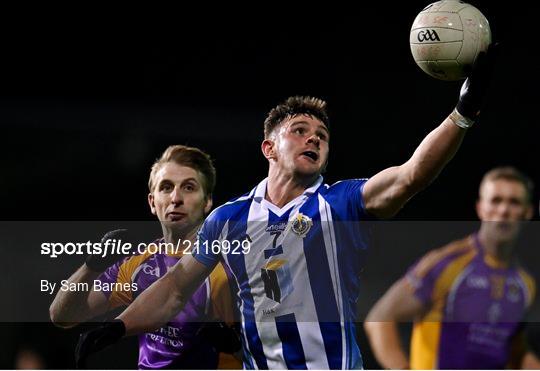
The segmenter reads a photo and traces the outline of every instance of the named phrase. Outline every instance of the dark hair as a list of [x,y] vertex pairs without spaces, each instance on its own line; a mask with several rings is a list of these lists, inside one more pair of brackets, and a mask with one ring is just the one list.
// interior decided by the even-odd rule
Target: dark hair
[[528,202],[532,201],[532,197],[534,188],[534,184],[532,180],[526,175],[517,169],[508,165],[503,167],[497,167],[487,172],[482,179],[480,186],[480,190],[486,182],[501,179],[519,182],[523,185],[527,194],[527,200]]
[[163,165],[169,162],[174,162],[180,165],[192,168],[200,172],[203,177],[203,188],[207,197],[211,196],[214,190],[216,179],[216,172],[209,155],[197,148],[180,145],[172,145],[167,148],[159,159],[154,162],[151,169],[148,185],[150,192],[153,192],[155,175]]
[[264,134],[265,138],[268,138],[275,128],[286,119],[292,117],[303,114],[310,116],[319,120],[329,128],[329,120],[327,110],[327,105],[325,101],[315,97],[299,96],[294,96],[288,98],[288,99],[271,110],[268,114],[264,122]]

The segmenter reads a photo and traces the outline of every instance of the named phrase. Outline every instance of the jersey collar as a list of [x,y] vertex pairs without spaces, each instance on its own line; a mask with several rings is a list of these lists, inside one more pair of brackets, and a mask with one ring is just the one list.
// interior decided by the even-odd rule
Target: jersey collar
[[253,200],[261,205],[261,207],[269,209],[277,215],[279,216],[288,210],[293,206],[306,199],[316,192],[323,182],[323,178],[320,174],[315,182],[309,187],[299,196],[292,200],[281,208],[273,204],[265,199],[266,192],[268,180],[268,177],[262,180],[256,187],[254,191]]

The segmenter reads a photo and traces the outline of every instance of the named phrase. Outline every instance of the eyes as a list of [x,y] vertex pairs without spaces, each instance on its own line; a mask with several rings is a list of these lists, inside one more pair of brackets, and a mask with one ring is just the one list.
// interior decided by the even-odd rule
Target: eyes
[[[308,129],[305,127],[301,126],[297,126],[292,128],[292,133],[297,135],[300,136],[305,136],[310,135]],[[321,130],[317,130],[316,133],[317,137],[322,141],[328,141],[328,136],[325,131]]]
[[[198,184],[193,181],[190,180],[181,184],[181,189],[185,192],[189,193],[197,191],[199,189]],[[160,183],[159,188],[159,192],[170,193],[174,191],[175,185],[170,181],[165,180]]]
[[523,203],[522,202],[521,200],[517,198],[513,198],[507,199],[506,200],[501,197],[495,197],[491,199],[491,203],[494,205],[498,205],[504,202],[505,201],[514,206],[519,206]]

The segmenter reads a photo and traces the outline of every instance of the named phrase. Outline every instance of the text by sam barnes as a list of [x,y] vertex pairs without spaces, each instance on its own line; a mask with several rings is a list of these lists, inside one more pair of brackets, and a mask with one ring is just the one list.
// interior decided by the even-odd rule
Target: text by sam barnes
[[60,285],[56,282],[51,282],[47,280],[41,280],[40,287],[41,292],[46,292],[52,295],[55,291],[57,287],[61,291],[79,292],[98,291],[102,292],[123,291],[130,291],[135,292],[139,289],[137,283],[109,283],[98,280],[94,280],[92,283],[84,282],[73,283],[66,280],[60,281]]

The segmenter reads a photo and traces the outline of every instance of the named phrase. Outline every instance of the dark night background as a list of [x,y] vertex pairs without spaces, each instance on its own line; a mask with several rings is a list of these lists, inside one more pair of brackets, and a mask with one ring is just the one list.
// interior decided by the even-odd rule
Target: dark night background
[[[46,9],[52,14],[16,15],[1,25],[2,39],[0,67],[0,167],[1,219],[5,221],[68,220],[153,220],[146,203],[148,168],[169,144],[186,144],[201,147],[213,156],[218,173],[215,206],[247,191],[266,175],[267,165],[260,151],[264,116],[274,106],[291,95],[315,95],[328,101],[331,118],[331,156],[326,181],[370,176],[387,167],[405,162],[426,134],[449,114],[456,103],[461,82],[443,82],[428,76],[415,65],[409,49],[409,29],[417,13],[429,3],[417,0],[397,3],[359,3],[354,6],[312,4],[300,9],[277,4],[256,9],[242,7],[210,10],[166,9],[137,9],[136,13],[107,9]],[[492,31],[503,46],[482,120],[468,134],[460,151],[436,181],[406,206],[397,219],[412,220],[475,220],[474,205],[478,184],[484,172],[494,166],[508,164],[520,168],[540,184],[540,174],[537,167],[538,123],[535,111],[540,80],[534,15],[524,7],[491,1],[473,1],[491,21]],[[9,324],[2,329],[0,368],[12,368],[15,351],[24,342],[45,353],[48,368],[74,367],[66,356],[74,346],[77,331],[60,332],[47,325]],[[132,357],[129,362],[116,355],[116,361],[107,367],[136,367]],[[376,367],[365,344],[366,368]]]

